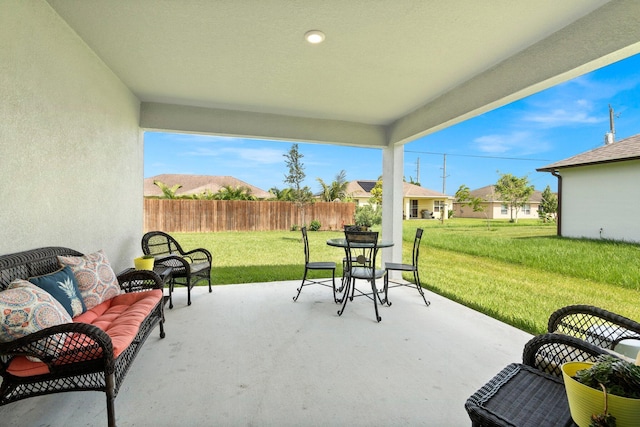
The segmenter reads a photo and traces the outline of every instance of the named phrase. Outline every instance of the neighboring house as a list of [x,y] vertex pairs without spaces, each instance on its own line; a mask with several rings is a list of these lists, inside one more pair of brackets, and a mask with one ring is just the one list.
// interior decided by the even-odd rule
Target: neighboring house
[[[508,204],[503,201],[498,193],[496,193],[494,184],[469,191],[472,198],[478,197],[484,201],[480,204],[484,209],[480,212],[474,212],[472,207],[458,202],[454,202],[454,212],[456,217],[465,218],[509,219],[511,219],[511,213]],[[523,219],[538,218],[538,210],[542,197],[542,193],[536,190],[532,194],[527,202],[517,211],[517,219]]]
[[[440,219],[442,214],[452,207],[453,198],[442,193],[409,183],[403,182],[403,219],[428,218],[435,218]],[[349,182],[345,193],[350,195],[358,206],[361,205],[370,204],[371,192],[377,181],[375,180],[357,180]]]
[[542,172],[549,172],[558,177],[558,235],[569,237],[602,238],[607,239],[640,242],[640,227],[638,223],[638,211],[640,207],[640,138],[639,134],[537,169]]
[[222,187],[229,186],[234,188],[241,187],[245,187],[251,190],[251,195],[259,199],[267,199],[273,196],[270,193],[231,176],[185,175],[187,174],[163,174],[144,179],[144,197],[156,197],[164,195],[159,187],[153,181],[159,181],[168,186],[180,185],[183,186],[176,191],[176,195],[180,196],[185,195],[200,194],[208,190],[215,195]]

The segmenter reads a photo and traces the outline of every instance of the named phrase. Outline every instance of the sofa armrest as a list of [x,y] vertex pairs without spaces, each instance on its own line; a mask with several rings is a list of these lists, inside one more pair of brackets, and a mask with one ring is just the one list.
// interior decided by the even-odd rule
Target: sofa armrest
[[548,324],[548,333],[559,333],[579,338],[606,349],[613,349],[617,343],[624,339],[631,338],[640,339],[640,323],[634,321],[625,317],[597,307],[585,305],[572,305],[557,310],[550,316]]
[[525,345],[523,353],[523,364],[533,367],[541,371],[554,375],[562,378],[561,365],[570,361],[594,361],[600,354],[610,354],[606,350],[577,338],[557,333],[547,333],[533,338]]
[[117,278],[121,288],[125,292],[137,292],[155,289],[163,289],[164,287],[162,279],[154,271],[146,270],[134,270],[130,269],[118,274]]
[[96,326],[84,323],[66,323],[47,328],[28,335],[11,342],[0,344],[1,369],[5,372],[14,357],[23,356],[38,359],[46,364],[51,372],[70,370],[70,365],[84,362],[88,364],[97,365],[108,374],[114,372],[113,344],[108,334]]

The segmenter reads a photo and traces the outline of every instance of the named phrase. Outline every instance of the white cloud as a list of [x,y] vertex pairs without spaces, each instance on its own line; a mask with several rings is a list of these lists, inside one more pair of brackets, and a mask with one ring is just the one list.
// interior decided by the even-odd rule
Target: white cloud
[[222,146],[218,147],[214,146],[212,147],[199,147],[190,151],[184,152],[183,155],[199,157],[211,157],[224,158],[225,162],[234,163],[245,166],[251,164],[270,164],[283,163],[285,151],[269,148],[247,148]]
[[522,118],[523,121],[535,123],[547,128],[552,127],[572,126],[578,124],[596,124],[605,121],[607,116],[602,114],[594,114],[594,109],[593,102],[587,99],[582,98],[568,102],[561,100],[556,100],[543,104],[537,104],[533,110],[525,114]]
[[520,131],[516,131],[506,134],[492,134],[479,137],[473,140],[477,150],[489,154],[496,155],[505,154],[523,156],[544,152],[549,150],[549,144],[544,140],[536,136],[530,132]]

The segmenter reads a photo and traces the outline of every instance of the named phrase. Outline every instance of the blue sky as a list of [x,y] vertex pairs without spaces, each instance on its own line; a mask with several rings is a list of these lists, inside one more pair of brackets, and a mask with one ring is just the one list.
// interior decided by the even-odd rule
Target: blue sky
[[[505,172],[526,177],[541,192],[548,184],[556,192],[557,182],[549,173],[537,173],[535,169],[603,145],[604,135],[609,129],[609,103],[614,108],[616,136],[618,140],[640,133],[640,54],[629,58],[441,131],[424,137],[405,145],[404,174],[407,180],[417,178],[417,165],[419,161],[419,180],[422,186],[439,191],[443,189],[443,159],[446,152],[446,193],[452,195],[463,184],[473,189],[492,184]],[[164,173],[211,175],[230,175],[263,189],[285,188],[284,178],[287,172],[284,155],[291,149],[292,142],[271,141],[183,134],[145,132],[144,178]],[[305,183],[315,192],[321,190],[317,177],[330,184],[341,170],[346,170],[348,180],[377,178],[382,172],[382,150],[324,145],[298,142],[306,175]]]

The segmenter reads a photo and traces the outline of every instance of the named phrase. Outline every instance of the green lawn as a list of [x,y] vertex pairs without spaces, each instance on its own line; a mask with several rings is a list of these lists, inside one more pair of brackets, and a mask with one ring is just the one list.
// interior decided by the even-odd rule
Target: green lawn
[[[615,242],[557,238],[555,226],[531,220],[522,220],[517,224],[493,220],[488,224],[484,220],[452,219],[443,223],[433,220],[412,220],[403,222],[404,260],[409,261],[416,227],[425,227],[420,254],[420,271],[423,285],[428,289],[532,333],[544,333],[549,314],[557,308],[572,304],[596,305],[634,319],[640,319],[640,245]],[[214,256],[212,278],[215,285],[302,279],[304,258],[300,232],[274,231],[264,232],[173,233],[186,250],[205,246]],[[312,260],[334,260],[338,266],[337,274],[341,274],[342,250],[325,245],[326,239],[343,236],[341,232],[309,232]]]

